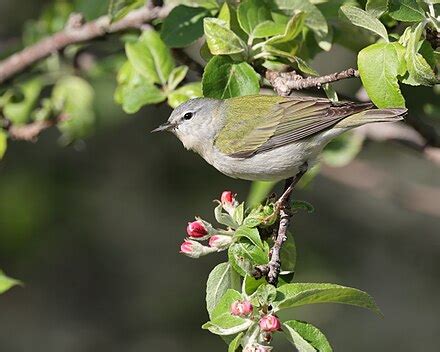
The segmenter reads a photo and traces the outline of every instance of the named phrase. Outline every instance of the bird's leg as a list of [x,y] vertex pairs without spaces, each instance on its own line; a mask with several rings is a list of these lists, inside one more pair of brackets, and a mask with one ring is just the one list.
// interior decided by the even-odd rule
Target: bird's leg
[[302,177],[307,172],[307,163],[305,163],[298,173],[298,174],[293,177],[286,180],[284,192],[278,200],[276,204],[280,214],[280,218],[278,232],[271,250],[271,257],[269,263],[266,265],[257,266],[254,271],[254,277],[259,278],[263,276],[266,276],[268,283],[276,286],[278,282],[278,279],[281,268],[280,252],[283,244],[287,239],[287,229],[289,225],[291,216],[290,207],[290,199],[293,189]]

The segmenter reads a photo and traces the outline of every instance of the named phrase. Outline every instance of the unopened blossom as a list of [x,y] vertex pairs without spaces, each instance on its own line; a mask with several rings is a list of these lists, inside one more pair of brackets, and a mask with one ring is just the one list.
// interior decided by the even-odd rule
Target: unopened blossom
[[208,231],[206,227],[203,223],[202,221],[198,220],[197,221],[189,222],[186,229],[188,236],[194,238],[201,238],[207,235]]
[[232,315],[243,317],[250,315],[253,311],[253,307],[251,303],[249,301],[245,300],[243,301],[236,301],[231,304],[231,306],[230,310]]
[[269,314],[262,317],[259,322],[260,329],[265,332],[272,332],[277,331],[281,329],[281,323],[277,316],[276,316],[272,314]]
[[210,237],[209,242],[209,246],[218,250],[219,251],[226,249],[230,246],[232,242],[232,238],[231,236],[223,235],[214,235]]
[[180,253],[192,258],[198,258],[200,257],[216,251],[216,249],[210,247],[204,246],[198,242],[188,239],[181,244],[180,249]]

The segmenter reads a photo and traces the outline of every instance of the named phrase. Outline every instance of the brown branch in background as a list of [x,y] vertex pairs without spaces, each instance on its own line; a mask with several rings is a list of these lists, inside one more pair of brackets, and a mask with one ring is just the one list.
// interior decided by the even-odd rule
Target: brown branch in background
[[22,125],[13,125],[6,119],[2,119],[3,123],[3,128],[8,131],[10,138],[14,140],[22,140],[30,142],[36,142],[40,134],[45,130],[59,123],[68,119],[68,116],[64,114],[60,114],[57,118],[53,119],[37,121],[28,124]]
[[277,93],[283,96],[287,96],[294,90],[300,90],[315,87],[320,88],[324,84],[330,83],[349,78],[359,77],[358,71],[352,68],[350,68],[343,71],[317,77],[311,76],[305,78],[293,71],[289,72],[279,72],[268,70],[266,72],[266,78],[271,84]]
[[381,142],[396,142],[405,146],[421,154],[427,159],[440,166],[440,148],[431,146],[425,138],[417,131],[409,126],[402,123],[395,123],[391,124],[387,123],[388,124],[375,124],[365,125],[356,129],[355,133],[359,134],[371,140]]
[[146,23],[158,18],[162,18],[166,16],[169,11],[169,7],[161,7],[145,6],[131,12],[121,20],[111,24],[109,16],[103,16],[91,22],[84,23],[81,15],[77,14],[72,14],[65,29],[30,46],[0,62],[0,84],[11,78],[24,70],[33,64],[62,49],[69,45],[92,40],[113,33],[123,31],[129,29],[140,28]]
[[345,166],[336,168],[325,165],[322,166],[320,174],[336,183],[367,193],[371,196],[380,199],[390,199],[405,209],[432,216],[440,217],[440,206],[439,202],[440,196],[440,190],[438,187],[421,185],[405,182],[396,182],[396,176],[385,171],[375,167],[369,163],[355,158],[351,163]]

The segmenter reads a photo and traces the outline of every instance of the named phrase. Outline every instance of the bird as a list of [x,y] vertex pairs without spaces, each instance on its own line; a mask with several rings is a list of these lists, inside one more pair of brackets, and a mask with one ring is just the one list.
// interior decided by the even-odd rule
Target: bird
[[336,102],[323,98],[299,96],[285,97],[274,95],[266,95],[258,94],[225,99],[203,98],[190,99],[174,109],[167,122],[151,132],[170,131],[182,142],[184,147],[197,153],[220,172],[230,177],[253,181],[276,181],[285,180],[304,173],[317,162],[324,147],[334,138],[349,130],[366,124],[380,122],[393,122],[401,120],[407,112],[407,108],[394,108],[378,109],[372,103]]

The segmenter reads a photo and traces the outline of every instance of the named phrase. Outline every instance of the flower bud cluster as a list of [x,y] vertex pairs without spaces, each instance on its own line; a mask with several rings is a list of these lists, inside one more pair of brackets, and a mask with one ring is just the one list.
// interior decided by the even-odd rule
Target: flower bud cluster
[[[227,233],[229,232],[214,229],[209,223],[196,217],[196,220],[188,223],[186,230],[188,237],[181,245],[180,253],[192,258],[198,258],[207,254],[227,249],[232,243],[232,236]],[[224,191],[221,196],[221,202],[222,206],[228,213],[233,212],[238,205],[238,203],[235,199],[235,195],[230,191]],[[208,246],[205,246],[195,241],[203,241],[208,239]]]

